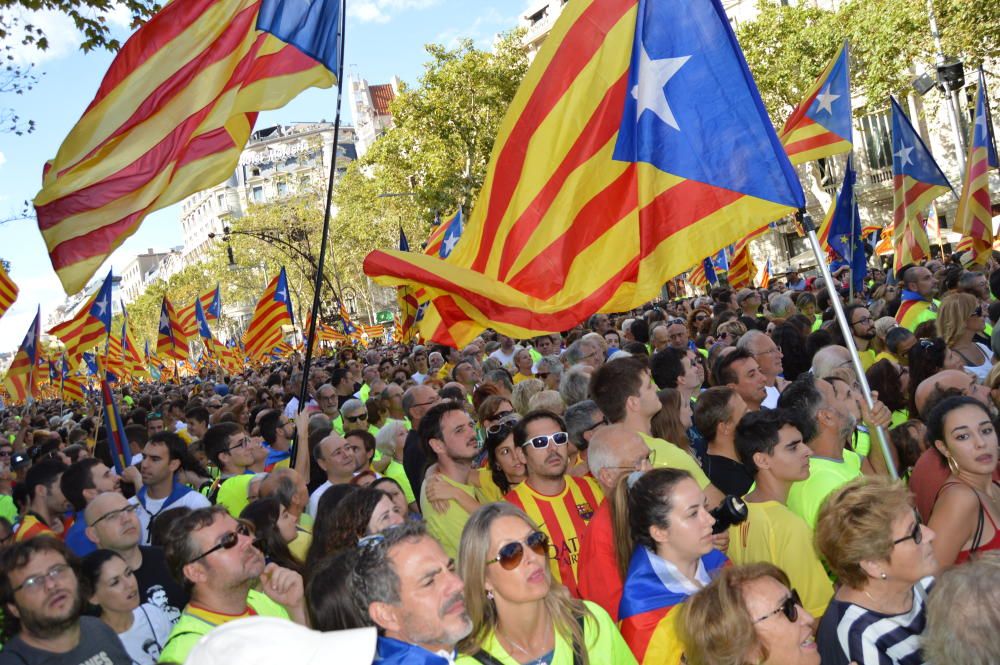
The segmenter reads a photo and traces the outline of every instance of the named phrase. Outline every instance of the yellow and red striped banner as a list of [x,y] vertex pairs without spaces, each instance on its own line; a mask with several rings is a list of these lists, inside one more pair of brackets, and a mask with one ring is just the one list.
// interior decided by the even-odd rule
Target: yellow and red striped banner
[[2,265],[0,263],[0,316],[1,318],[16,300],[18,295],[19,289]]
[[963,245],[967,244],[974,254],[973,263],[985,264],[992,255],[993,247],[992,207],[989,189],[989,169],[997,167],[997,159],[990,120],[990,115],[987,110],[984,78],[980,70],[979,85],[974,122],[970,129],[971,133],[962,190],[953,230],[964,235],[960,250],[966,249]]
[[282,326],[292,324],[291,304],[285,270],[283,266],[278,275],[269,283],[257,305],[250,323],[244,335],[243,340],[246,354],[253,360],[268,354],[282,341],[283,335]]

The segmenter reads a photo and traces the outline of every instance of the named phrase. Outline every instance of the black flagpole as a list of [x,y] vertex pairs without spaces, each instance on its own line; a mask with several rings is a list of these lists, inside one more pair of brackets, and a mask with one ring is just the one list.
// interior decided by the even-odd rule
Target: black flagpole
[[[320,306],[323,271],[328,242],[331,216],[332,194],[335,182],[337,158],[338,154],[344,72],[344,42],[346,22],[346,0],[342,0],[340,8],[340,24],[338,30],[338,58],[336,114],[334,128],[334,135],[326,196],[323,227],[318,261],[314,284],[314,295],[306,342],[306,347],[298,409],[300,413],[305,407],[308,397],[309,375],[313,352],[313,346],[316,332],[318,312]],[[291,451],[290,465],[294,465],[297,446],[308,436],[308,432],[297,432]]]

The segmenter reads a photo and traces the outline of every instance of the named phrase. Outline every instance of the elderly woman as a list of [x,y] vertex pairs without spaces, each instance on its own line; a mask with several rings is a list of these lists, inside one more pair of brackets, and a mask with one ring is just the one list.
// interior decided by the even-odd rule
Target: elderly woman
[[815,618],[802,607],[796,591],[790,587],[788,578],[783,571],[769,563],[755,563],[747,565],[726,568],[702,590],[690,597],[681,610],[679,629],[684,648],[686,662],[690,665],[820,665],[820,656],[814,638]]
[[980,665],[1000,663],[1000,610],[1000,553],[991,551],[966,565],[955,567],[944,572],[937,581],[928,603],[928,626],[924,634],[923,653],[928,662],[955,665]]
[[829,496],[820,511],[816,527],[816,547],[840,585],[820,622],[817,639],[823,664],[846,665],[852,661],[859,665],[916,665],[924,662],[920,653],[920,637],[926,622],[925,593],[939,568],[932,545],[935,535],[931,529],[922,525],[905,486],[882,478],[863,478],[848,483]]
[[952,473],[939,490],[930,516],[929,525],[938,535],[933,545],[937,558],[944,566],[967,561],[978,551],[1000,550],[1000,486],[993,480],[998,461],[998,438],[987,408],[975,398],[962,396],[945,398],[933,408],[928,418],[927,436]]
[[607,612],[593,603],[572,598],[564,586],[552,583],[548,538],[522,511],[508,503],[490,503],[472,513],[463,531],[459,551],[458,571],[465,584],[465,605],[475,630],[459,646],[458,665],[475,665],[479,663],[549,663],[553,665],[571,665],[635,664],[635,660]]
[[962,359],[964,370],[976,376],[979,382],[983,382],[993,365],[992,359],[993,353],[989,346],[975,340],[976,335],[982,335],[986,325],[986,308],[972,295],[965,293],[955,293],[944,298],[941,304],[937,321],[938,330],[948,348]]
[[376,445],[376,450],[382,454],[383,460],[388,459],[388,464],[380,474],[392,478],[400,486],[411,510],[416,510],[416,500],[403,465],[404,446],[407,435],[407,431],[405,423],[399,420],[390,419],[379,430],[375,437]]

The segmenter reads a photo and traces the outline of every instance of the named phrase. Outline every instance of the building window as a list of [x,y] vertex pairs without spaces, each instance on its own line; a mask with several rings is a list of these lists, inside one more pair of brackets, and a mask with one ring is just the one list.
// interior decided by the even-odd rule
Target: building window
[[283,196],[287,195],[288,191],[288,187],[287,183],[283,180],[279,180],[276,184],[277,192],[279,196]]
[[252,198],[255,203],[261,203],[264,201],[263,186],[254,186],[252,189]]
[[225,208],[226,198],[225,194],[217,194],[217,206],[220,210]]
[[868,166],[873,170],[891,168],[893,159],[891,141],[891,119],[889,111],[863,116],[860,120],[862,132],[864,139]]

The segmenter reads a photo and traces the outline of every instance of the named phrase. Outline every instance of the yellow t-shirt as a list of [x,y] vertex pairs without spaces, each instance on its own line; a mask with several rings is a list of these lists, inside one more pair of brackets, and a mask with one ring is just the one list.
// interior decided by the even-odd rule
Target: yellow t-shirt
[[841,461],[814,456],[809,459],[810,473],[809,479],[793,483],[786,505],[790,510],[804,519],[810,528],[814,530],[819,509],[826,497],[835,490],[850,481],[861,476],[861,459],[859,455],[849,450],[844,450]]
[[401,487],[408,504],[415,502],[415,497],[413,493],[411,485],[406,475],[404,466],[396,460],[391,460],[388,466],[382,475],[390,478],[396,481]]
[[478,492],[482,497],[484,503],[489,503],[504,501],[504,494],[501,489],[494,481],[492,475],[492,470],[488,467],[484,467],[476,470],[479,485]]
[[859,356],[864,370],[867,371],[874,363],[876,361],[877,355],[874,349],[867,349],[863,351],[859,351]]
[[[457,557],[459,543],[462,531],[469,517],[469,513],[455,501],[449,501],[447,510],[442,513],[437,511],[426,497],[427,481],[421,484],[419,504],[429,533],[438,540],[448,555],[452,557]],[[482,501],[476,490],[473,486],[455,481],[441,473],[440,477],[448,483],[464,492],[478,501]]]
[[[636,665],[636,659],[628,647],[615,624],[605,610],[595,603],[588,601],[583,601],[593,616],[587,617],[584,623],[584,640],[591,665]],[[570,665],[574,662],[572,642],[557,632],[555,636],[555,645],[549,665]],[[503,665],[520,665],[520,661],[509,655],[492,632],[483,639],[482,649]],[[478,661],[470,655],[460,654],[456,660],[456,665],[479,665]]]
[[640,432],[642,439],[655,454],[654,468],[666,467],[685,470],[691,474],[702,489],[709,485],[710,481],[694,458],[676,445],[666,441]]
[[312,541],[312,518],[303,512],[296,527],[297,535],[288,545],[290,551],[297,561],[304,563]]
[[822,616],[833,593],[832,585],[813,547],[813,532],[802,518],[777,501],[768,501],[756,503],[747,503],[748,515],[747,521],[729,528],[730,544],[726,554],[735,565],[759,562],[769,562],[782,569],[789,577],[791,583],[801,596],[804,608],[815,617]]

